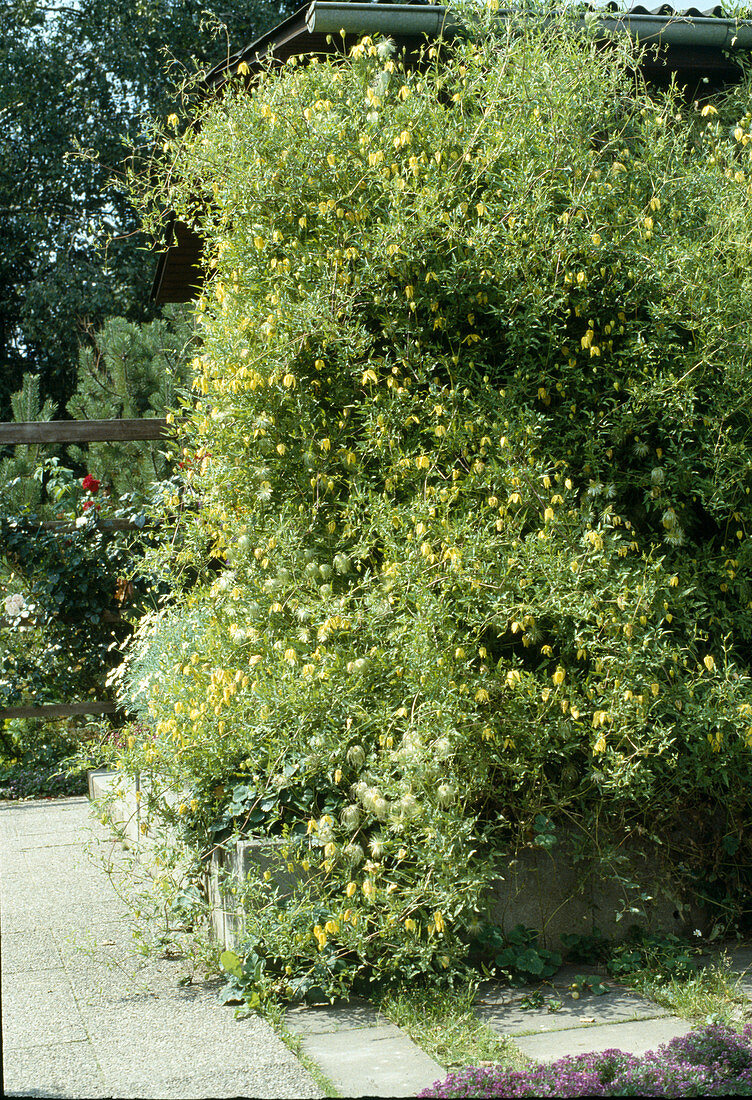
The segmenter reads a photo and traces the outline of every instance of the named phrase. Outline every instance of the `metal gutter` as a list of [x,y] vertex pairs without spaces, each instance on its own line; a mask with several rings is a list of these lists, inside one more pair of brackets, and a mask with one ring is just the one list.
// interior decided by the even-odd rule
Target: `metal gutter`
[[[381,35],[407,39],[452,38],[462,32],[462,18],[453,12],[451,6],[427,3],[361,3],[326,0],[311,0],[307,7],[303,7],[268,33],[211,70],[205,78],[207,87],[219,88],[242,61],[254,67],[267,58],[284,59],[293,54],[330,53],[349,48],[353,40],[366,35]],[[618,7],[614,0],[591,0],[587,6],[605,32],[627,33],[637,41],[684,49],[727,51],[752,48],[752,21],[722,17],[718,5],[683,8],[649,6],[629,0],[622,0]],[[584,27],[581,3],[570,4],[563,0],[561,14],[565,15],[570,6],[573,22]],[[531,16],[532,12],[510,9],[499,12],[497,18],[500,23]],[[346,41],[340,38],[343,31]]]
[[309,33],[331,34],[335,35],[343,31],[347,34],[380,34],[415,37],[426,35],[434,37],[458,30],[461,24],[448,7],[430,4],[340,3],[312,0],[306,16],[306,25]]
[[605,30],[616,32],[626,32],[637,41],[657,43],[669,46],[689,46],[706,49],[727,50],[752,48],[752,22],[725,18],[675,15],[656,15],[604,13],[597,16],[598,22]]
[[[330,2],[326,0],[312,0],[306,14],[305,23],[309,33],[338,35],[342,30],[347,34],[380,34],[402,36],[452,36],[461,30],[461,18],[452,13],[451,7],[438,5]],[[752,21],[670,11],[666,14],[610,11],[600,9],[593,12],[603,30],[611,32],[625,32],[638,41],[661,44],[725,50],[752,48]],[[516,18],[530,18],[530,9],[518,13],[510,9],[498,13],[498,22],[505,23]],[[585,26],[583,18],[576,18],[576,24]]]

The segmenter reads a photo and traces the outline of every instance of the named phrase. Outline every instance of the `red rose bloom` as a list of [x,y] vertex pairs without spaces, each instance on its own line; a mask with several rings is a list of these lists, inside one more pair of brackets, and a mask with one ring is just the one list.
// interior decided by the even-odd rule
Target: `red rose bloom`
[[83,479],[82,484],[83,490],[94,495],[97,493],[100,487],[100,481],[88,473]]

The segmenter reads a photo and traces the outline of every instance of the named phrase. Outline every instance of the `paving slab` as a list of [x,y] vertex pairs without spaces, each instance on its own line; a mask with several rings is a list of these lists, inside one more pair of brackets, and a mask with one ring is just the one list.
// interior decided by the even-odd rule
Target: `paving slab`
[[32,964],[38,972],[63,967],[63,962],[55,941],[49,931],[19,932],[2,931],[2,975],[10,975],[19,972],[28,972]]
[[18,971],[7,975],[3,967],[2,985],[3,1007],[3,1049],[10,1051],[54,1043],[87,1041],[88,1035],[72,993],[65,970],[61,969]]
[[353,999],[348,1003],[292,1009],[287,1012],[285,1023],[288,1029],[300,1038],[302,1051],[316,1062],[342,1095],[349,1097],[410,1097],[446,1076],[446,1071],[420,1048],[404,1033],[363,1000]]
[[352,997],[346,1003],[302,1005],[289,1008],[286,1014],[285,1023],[289,1030],[300,1036],[347,1031],[382,1026],[389,1023],[388,1019],[376,1010],[369,1002],[362,998]]
[[613,1048],[637,1055],[641,1055],[677,1037],[687,1034],[694,1026],[687,1021],[674,1016],[664,1016],[656,1019],[587,1026],[554,1032],[514,1037],[515,1045],[525,1054],[539,1062],[552,1062],[564,1056],[583,1053],[600,1052]]
[[739,972],[739,989],[745,997],[752,999],[752,947],[738,947],[727,950],[726,954],[729,959],[732,970]]
[[60,849],[77,847],[81,842],[82,835],[80,830],[61,828],[51,835],[45,833],[29,834],[23,832],[18,835],[17,840],[19,850],[23,853],[34,851],[41,849],[52,850],[52,859],[60,858]]
[[752,969],[752,946],[744,946],[742,947],[730,948],[725,952],[729,958],[733,969],[740,970],[747,970]]
[[348,1029],[336,1032],[319,1032],[301,1036],[301,1047],[304,1053],[314,1060],[344,1097],[410,1097],[446,1076],[446,1070],[435,1062],[392,1024],[364,1029]]
[[26,873],[29,869],[25,853],[21,852],[17,846],[15,837],[9,837],[0,835],[0,876],[19,872]]
[[7,1096],[44,1097],[54,1096],[66,1100],[83,1097],[93,1100],[110,1096],[105,1079],[90,1043],[86,1041],[38,1045],[20,1050],[4,1052],[5,1084]]
[[144,1047],[136,1048],[130,1035],[127,1040],[111,1040],[104,1046],[97,1046],[97,1054],[106,1082],[117,1082],[112,1092],[117,1097],[174,1098],[181,1100],[189,1095],[204,1097],[229,1096],[283,1098],[294,1100],[323,1095],[312,1082],[302,1083],[302,1066],[285,1047],[289,1060],[280,1059],[271,1048],[264,1054],[265,1041],[259,1042],[246,1034],[239,1044],[224,1045],[219,1041],[211,1052],[195,1033],[187,1040],[176,1031],[170,1036],[150,1035]]
[[[9,1095],[80,1097],[224,1097],[239,1096],[313,1098],[323,1095],[313,1080],[271,1027],[258,1016],[237,1021],[232,1010],[218,1002],[215,987],[178,987],[181,970],[173,961],[140,958],[130,937],[124,908],[105,873],[83,857],[82,844],[92,837],[87,799],[70,799],[63,802],[22,803],[0,808],[1,848],[13,851],[12,872],[2,875],[0,902],[5,1090]],[[27,860],[17,858],[23,849]]]
[[476,1003],[476,1015],[485,1023],[499,1033],[511,1036],[529,1033],[559,1031],[596,1024],[612,1024],[622,1021],[657,1018],[667,1015],[667,1011],[654,1003],[623,989],[611,987],[606,994],[581,993],[578,999],[573,999],[568,993],[557,990],[543,992],[545,1003],[539,1007],[525,1007],[525,998],[531,991],[525,993],[486,986],[481,988]]

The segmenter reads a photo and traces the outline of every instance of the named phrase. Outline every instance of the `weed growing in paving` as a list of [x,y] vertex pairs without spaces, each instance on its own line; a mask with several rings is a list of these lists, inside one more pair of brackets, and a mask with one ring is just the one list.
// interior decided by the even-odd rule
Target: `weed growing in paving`
[[656,980],[688,979],[697,973],[696,956],[700,953],[689,941],[672,934],[653,934],[634,926],[625,941],[613,947],[606,964],[609,971],[615,978],[628,980],[647,974]]
[[719,963],[705,968],[689,978],[663,981],[644,975],[640,980],[631,983],[637,990],[674,1014],[690,1020],[719,1023],[737,1024],[745,1018],[752,1009],[739,987],[739,977],[731,969],[727,958],[723,958]]
[[546,949],[539,944],[539,933],[521,924],[516,925],[511,931],[505,934],[500,927],[484,923],[470,946],[470,960],[486,972],[499,974],[512,984],[519,985],[552,977],[561,966],[562,958],[560,953]]
[[473,985],[461,991],[443,991],[426,988],[422,990],[405,989],[389,993],[380,1001],[379,1008],[390,1019],[410,1035],[413,1040],[435,1060],[444,1066],[464,1066],[484,1062],[519,1069],[529,1064],[529,1060],[519,1052],[511,1041],[498,1036],[481,1022],[476,1015],[473,1006],[475,990]]
[[441,1098],[460,1097],[509,1097],[548,1096],[563,1097],[628,1095],[666,1097],[722,1095],[752,1095],[752,1026],[746,1027],[741,1035],[723,1025],[709,1025],[692,1032],[640,1057],[614,1049],[605,1052],[566,1057],[548,1065],[539,1065],[527,1070],[517,1071],[498,1066],[489,1068],[471,1068],[454,1073],[420,1093],[421,1097]]

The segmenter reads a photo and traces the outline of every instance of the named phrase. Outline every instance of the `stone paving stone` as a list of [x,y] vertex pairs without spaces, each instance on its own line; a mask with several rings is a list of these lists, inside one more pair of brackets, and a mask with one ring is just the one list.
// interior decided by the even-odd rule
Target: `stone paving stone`
[[50,860],[48,847],[37,845],[23,850],[22,855],[27,867],[33,872],[57,877],[61,877],[66,874],[78,873],[89,874],[93,868],[88,846],[88,833],[81,833],[81,839],[73,844],[62,843],[54,844],[54,861]]
[[[285,1045],[259,1016],[236,1020],[232,1011],[218,1002],[216,988],[188,987],[122,997],[114,1003],[80,1004],[81,1010],[107,1080],[118,1084],[118,1095],[151,1096],[218,1095],[216,1082],[221,1077],[234,1095],[318,1097],[320,1092]],[[208,1092],[198,1093],[197,1077],[212,1084]]]
[[566,992],[542,990],[547,1005],[553,1000],[561,1001],[562,1008],[551,1013],[546,1006],[527,1008],[523,1007],[525,993],[503,989],[490,989],[482,987],[476,1002],[476,1015],[497,1032],[512,1036],[528,1033],[560,1031],[594,1024],[608,1024],[642,1018],[656,1018],[668,1015],[666,1011],[654,1003],[622,989],[610,988],[608,993],[601,995],[583,993],[575,1000]]
[[42,1097],[58,1096],[62,1100],[84,1097],[92,1099],[111,1096],[93,1051],[88,1041],[33,1046],[20,1050],[4,1052],[5,1092],[7,1096]]
[[[23,896],[15,895],[2,910],[3,931],[33,931],[45,928],[52,928],[69,931],[90,928],[111,918],[115,902],[108,906],[106,897],[98,894],[91,895],[85,900],[80,900],[81,894],[85,896],[89,891],[60,893],[55,898],[48,896],[41,887],[32,905],[25,904]],[[6,879],[3,880],[3,892],[7,890]]]
[[1,947],[3,976],[22,971],[27,972],[31,969],[39,971],[63,968],[63,962],[52,934],[47,929],[34,932],[3,932]]
[[9,1051],[18,1050],[46,1044],[86,1041],[88,1036],[64,968],[39,971],[19,971],[3,975],[3,1049]]
[[26,856],[29,852],[42,851],[47,853],[49,864],[54,866],[58,862],[65,858],[66,852],[71,852],[80,846],[81,841],[80,834],[76,832],[60,832],[53,834],[23,835],[17,839],[18,851]]
[[392,1024],[367,1001],[360,998],[353,998],[347,1002],[297,1007],[288,1010],[285,1021],[288,1030],[299,1037],[303,1051],[316,1062],[344,1096],[411,1096],[446,1075],[444,1069],[417,1046],[407,1035]]
[[752,947],[743,947],[739,948],[731,949],[727,952],[733,970],[740,973],[739,986],[740,991],[748,998],[752,1000]]
[[62,955],[66,966],[74,965],[77,959],[85,960],[95,956],[106,959],[120,951],[130,956],[135,954],[130,919],[125,916],[110,915],[110,919],[97,922],[96,926],[73,927],[69,925],[52,928],[52,935]]
[[388,1024],[358,1028],[344,1028],[329,1032],[311,1031],[300,1036],[302,1051],[315,1061],[344,1097],[409,1097],[446,1076],[446,1071],[428,1056],[394,1025]]
[[328,1033],[373,1027],[387,1024],[388,1020],[381,1014],[377,1012],[369,1002],[361,998],[352,998],[345,1003],[299,1006],[288,1009],[285,1020],[286,1026],[297,1035],[306,1035]]
[[117,1097],[171,1098],[227,1096],[285,1098],[292,1100],[317,1100],[322,1093],[301,1067],[293,1054],[284,1047],[284,1056],[266,1047],[266,1042],[250,1041],[248,1036],[238,1045],[227,1047],[224,1041],[212,1050],[194,1043],[191,1049],[187,1049],[188,1039],[173,1035],[150,1037],[144,1047],[136,1047],[129,1036],[127,1041],[113,1039],[104,1048],[96,1047],[110,1094]]
[[732,968],[740,971],[752,969],[752,947],[739,947],[729,949],[727,953],[731,962]]
[[166,994],[170,996],[177,987],[177,982],[181,975],[180,970],[173,974],[171,983],[167,984],[160,970],[163,961],[141,961],[129,956],[117,962],[95,956],[87,960],[65,961],[66,973],[82,1013],[89,1007],[102,1006],[107,1012],[122,1005],[137,1004]]
[[146,1084],[143,1077],[132,1077],[126,1087],[128,1091],[120,1090],[109,1095],[126,1100],[152,1100],[156,1095],[165,1100],[202,1100],[209,1097],[219,1100],[234,1100],[251,1097],[261,1100],[295,1100],[309,1098],[313,1100],[324,1095],[319,1091],[308,1093],[302,1092],[296,1075],[283,1072],[275,1063],[267,1066],[257,1065],[237,1070],[213,1070],[205,1074],[199,1070],[188,1076],[149,1077]]
[[29,872],[20,870],[12,873],[3,873],[0,894],[0,919],[3,933],[31,928],[42,922],[36,920],[29,902]]
[[15,838],[9,838],[0,836],[0,876],[5,877],[5,875],[17,873],[26,873],[30,870],[25,853],[21,852],[15,844]]
[[637,1055],[641,1055],[677,1037],[687,1034],[693,1027],[688,1021],[672,1016],[664,1016],[656,1019],[587,1026],[542,1034],[515,1036],[515,1045],[525,1054],[539,1062],[552,1062],[563,1056],[583,1053],[598,1052],[614,1048]]

